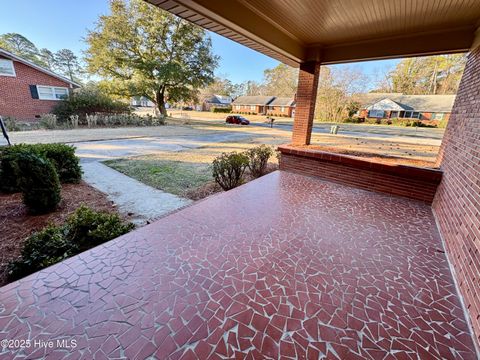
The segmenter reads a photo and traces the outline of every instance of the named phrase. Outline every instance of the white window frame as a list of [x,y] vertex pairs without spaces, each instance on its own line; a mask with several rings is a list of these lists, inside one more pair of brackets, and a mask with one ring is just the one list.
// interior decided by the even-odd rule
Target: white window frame
[[439,113],[435,113],[433,117],[433,120],[441,120],[439,121],[443,120],[444,116],[444,113],[438,112]]
[[236,110],[240,110],[241,109],[241,105],[235,105],[236,109]]
[[[65,89],[67,98],[68,98],[69,94],[69,90],[67,87],[55,86],[40,85],[36,85],[38,96],[39,100],[59,101],[64,100],[61,98],[57,98],[56,95],[56,89]],[[48,89],[52,90],[51,91],[53,96],[48,98],[44,97],[41,96],[40,91],[41,88]]]
[[255,111],[256,110],[256,106],[254,105],[250,105],[250,109],[251,111]]
[[282,105],[281,110],[282,113],[285,112],[285,106],[283,106]]
[[0,72],[0,76],[15,77],[16,77],[16,75],[14,63],[13,61],[9,59],[5,59],[1,58],[0,61],[1,62],[5,62],[10,64],[13,74]]

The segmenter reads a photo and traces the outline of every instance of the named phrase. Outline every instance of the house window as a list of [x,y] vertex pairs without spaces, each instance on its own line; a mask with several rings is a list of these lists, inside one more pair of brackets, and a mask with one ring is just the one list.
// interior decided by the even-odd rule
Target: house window
[[384,110],[370,110],[368,116],[368,117],[375,118],[383,118],[385,113]]
[[0,59],[0,75],[3,76],[10,76],[14,77],[16,76],[14,67],[13,62],[13,61],[6,59]]
[[412,118],[412,116],[413,112],[411,111],[405,111],[405,113],[404,117],[407,118]]
[[241,109],[241,105],[237,105],[235,106],[236,110],[240,110]]
[[418,112],[413,112],[412,114],[412,118],[415,118],[420,119],[420,113]]
[[442,113],[435,113],[433,117],[434,120],[443,120],[444,114]]
[[45,86],[37,85],[37,89],[39,97],[39,99],[44,100],[60,100],[68,97],[68,88],[63,87],[59,87]]
[[285,112],[285,108],[283,105],[281,108],[281,112]]
[[250,108],[250,110],[255,111],[256,110],[256,106],[255,105],[251,105]]

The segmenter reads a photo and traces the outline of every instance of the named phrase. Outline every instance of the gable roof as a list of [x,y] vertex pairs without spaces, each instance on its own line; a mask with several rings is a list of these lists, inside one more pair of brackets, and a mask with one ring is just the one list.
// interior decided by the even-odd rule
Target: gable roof
[[211,103],[222,104],[227,105],[231,103],[232,102],[232,98],[228,96],[214,94],[209,97],[206,98],[206,102],[207,101]]
[[81,85],[65,77],[55,73],[50,70],[44,68],[28,60],[22,58],[4,49],[0,48],[0,56],[15,61],[22,63],[39,71],[56,78],[77,87],[80,87]]
[[272,102],[267,105],[274,106],[293,106],[295,102],[295,99],[292,97],[276,97]]
[[239,96],[238,98],[234,100],[232,104],[237,105],[267,105],[276,97],[272,96]]
[[405,110],[411,110],[427,112],[450,112],[456,97],[456,95],[406,95],[399,93],[372,93],[368,94],[360,94],[355,97],[356,101],[360,102],[362,108],[372,107],[383,100],[390,100],[397,104]]

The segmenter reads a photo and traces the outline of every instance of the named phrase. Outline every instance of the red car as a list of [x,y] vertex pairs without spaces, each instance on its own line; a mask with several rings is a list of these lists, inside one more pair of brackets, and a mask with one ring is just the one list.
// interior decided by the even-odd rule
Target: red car
[[248,125],[251,123],[247,119],[239,115],[231,115],[226,117],[226,123],[233,124]]

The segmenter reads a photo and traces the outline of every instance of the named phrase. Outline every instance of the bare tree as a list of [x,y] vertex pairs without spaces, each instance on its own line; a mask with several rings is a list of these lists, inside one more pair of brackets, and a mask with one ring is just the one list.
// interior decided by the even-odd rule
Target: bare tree
[[360,70],[351,66],[339,66],[333,67],[325,66],[321,68],[319,82],[315,113],[315,118],[321,121],[338,122],[349,116],[355,102],[353,97],[355,94],[365,92],[367,84],[367,76]]

